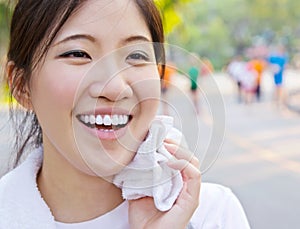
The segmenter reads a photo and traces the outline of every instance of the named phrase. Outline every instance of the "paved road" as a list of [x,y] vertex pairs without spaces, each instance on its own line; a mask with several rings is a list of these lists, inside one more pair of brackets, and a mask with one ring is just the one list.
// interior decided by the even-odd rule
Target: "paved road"
[[300,224],[300,220],[298,214],[300,211],[300,196],[298,192],[300,188],[300,116],[293,114],[286,110],[278,111],[274,105],[269,103],[263,103],[247,107],[234,104],[227,104],[227,111],[226,134],[221,154],[213,167],[204,174],[204,180],[211,181],[224,184],[231,187],[238,195],[243,203],[249,218],[252,227],[256,229],[273,228],[273,229],[298,228]]
[[[219,85],[224,101],[225,112],[220,106],[215,110],[207,104],[210,98],[201,98],[202,111],[198,117],[195,113],[188,93],[188,80],[181,78],[176,78],[175,83],[178,87],[174,88],[170,91],[168,100],[172,106],[169,112],[175,116],[175,125],[182,129],[192,150],[196,153],[202,162],[203,180],[222,184],[231,188],[238,196],[244,207],[252,228],[257,229],[264,229],[269,228],[276,229],[299,228],[300,222],[299,214],[300,210],[300,197],[299,193],[300,187],[300,115],[283,108],[279,110],[271,101],[272,83],[270,77],[265,77],[263,84],[264,97],[262,102],[249,105],[238,104],[235,100],[233,83],[222,75],[215,77],[217,85]],[[8,150],[9,135],[6,131],[0,131],[0,160],[4,161],[8,156],[4,153]],[[296,87],[300,88],[300,82],[295,72],[291,72],[286,82],[287,88],[293,91]],[[221,127],[214,128],[214,118],[210,112],[221,112],[217,119],[224,116],[225,133]],[[7,121],[6,113],[0,112],[0,128]],[[3,169],[4,163],[0,167],[0,174]],[[217,158],[216,162],[210,167],[211,163]],[[212,96],[218,97],[213,91]],[[217,101],[213,97],[212,102]]]
[[[274,229],[299,228],[300,222],[299,214],[300,210],[300,115],[285,108],[278,108],[272,101],[272,79],[267,74],[262,85],[264,94],[263,102],[246,105],[237,103],[234,93],[234,88],[230,81],[225,77],[216,78],[217,83],[220,87],[224,99],[226,112],[225,135],[220,154],[214,164],[203,175],[203,181],[220,183],[230,187],[238,196],[244,207],[252,228],[257,229],[263,229],[270,228]],[[203,113],[197,118],[199,123],[198,127],[203,130],[202,133],[212,129],[212,124],[207,104],[202,100]],[[300,76],[295,72],[290,72],[285,84],[288,90],[293,91],[300,88]],[[193,130],[196,117],[190,114],[191,108],[185,107],[184,123]],[[171,100],[174,104],[178,103],[187,104],[174,94]],[[193,143],[198,134],[186,132],[188,139]],[[200,155],[205,147],[201,147],[196,153]],[[206,159],[212,158],[208,156],[203,162],[207,166]]]

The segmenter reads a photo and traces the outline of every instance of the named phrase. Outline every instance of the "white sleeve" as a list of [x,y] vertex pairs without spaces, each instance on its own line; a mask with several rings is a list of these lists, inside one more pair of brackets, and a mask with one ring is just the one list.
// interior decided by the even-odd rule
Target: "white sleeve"
[[222,228],[226,229],[230,229],[234,228],[239,229],[250,229],[250,227],[245,213],[241,204],[237,198],[232,192],[229,188],[227,195],[227,200],[225,203],[221,222],[223,223]]
[[201,183],[200,199],[200,203],[192,218],[190,222],[193,229],[219,228],[220,229],[249,229],[250,227],[245,213],[241,204],[237,198],[230,189],[221,185],[208,183]]

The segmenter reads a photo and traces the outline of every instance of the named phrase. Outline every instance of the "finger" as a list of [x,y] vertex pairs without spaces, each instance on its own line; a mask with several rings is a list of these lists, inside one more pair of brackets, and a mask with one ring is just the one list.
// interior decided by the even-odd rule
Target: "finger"
[[175,144],[172,144],[166,143],[164,144],[166,148],[172,155],[178,159],[183,159],[190,162],[191,163],[196,167],[198,168],[200,167],[200,163],[197,157],[195,157],[193,153],[187,149],[182,148],[179,146]]
[[185,180],[192,179],[199,179],[201,176],[200,170],[194,166],[194,165],[187,161],[182,159],[178,160],[174,159],[176,160],[171,160],[167,162],[167,165],[173,169],[181,171],[182,175],[183,173],[183,177]]
[[164,141],[165,143],[178,145],[182,147],[183,146],[187,146],[187,144],[184,139],[180,140],[181,141],[176,141],[173,139],[164,139]]
[[168,162],[168,166],[176,170],[180,170],[183,178],[183,180],[186,184],[186,190],[190,195],[195,196],[199,195],[201,182],[201,174],[199,169],[198,169],[193,165],[187,161],[180,159],[182,160],[175,160]]
[[164,139],[165,144],[166,143],[173,144],[179,145],[178,144],[175,140],[171,139]]

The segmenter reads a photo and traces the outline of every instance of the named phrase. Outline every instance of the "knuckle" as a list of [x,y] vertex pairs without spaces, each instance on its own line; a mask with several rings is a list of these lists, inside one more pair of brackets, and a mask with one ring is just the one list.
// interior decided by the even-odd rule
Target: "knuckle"
[[195,179],[200,181],[198,182],[201,182],[201,174],[200,170],[197,170],[195,173]]
[[194,156],[193,155],[191,162],[195,167],[199,168],[200,166],[200,162],[198,158]]

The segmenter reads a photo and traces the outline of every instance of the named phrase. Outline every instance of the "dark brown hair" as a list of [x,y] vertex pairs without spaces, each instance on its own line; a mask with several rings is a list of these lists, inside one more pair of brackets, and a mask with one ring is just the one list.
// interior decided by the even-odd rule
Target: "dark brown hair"
[[[83,3],[89,0],[18,0],[14,10],[11,23],[10,38],[10,42],[7,57],[8,62],[14,63],[13,68],[15,72],[13,79],[10,83],[10,97],[12,102],[12,95],[16,92],[21,93],[25,93],[25,89],[29,84],[32,72],[40,61],[42,61],[55,37],[64,24],[73,13],[81,7]],[[16,128],[16,140],[14,149],[17,153],[14,157],[13,166],[17,165],[26,147],[33,147],[42,146],[42,131],[34,112],[28,110],[23,112],[11,106],[10,112],[10,116]],[[163,28],[160,14],[155,5],[153,0],[135,0],[136,5],[144,17],[152,36],[156,58],[156,62],[164,66],[165,60],[165,54],[163,45],[164,39]]]

